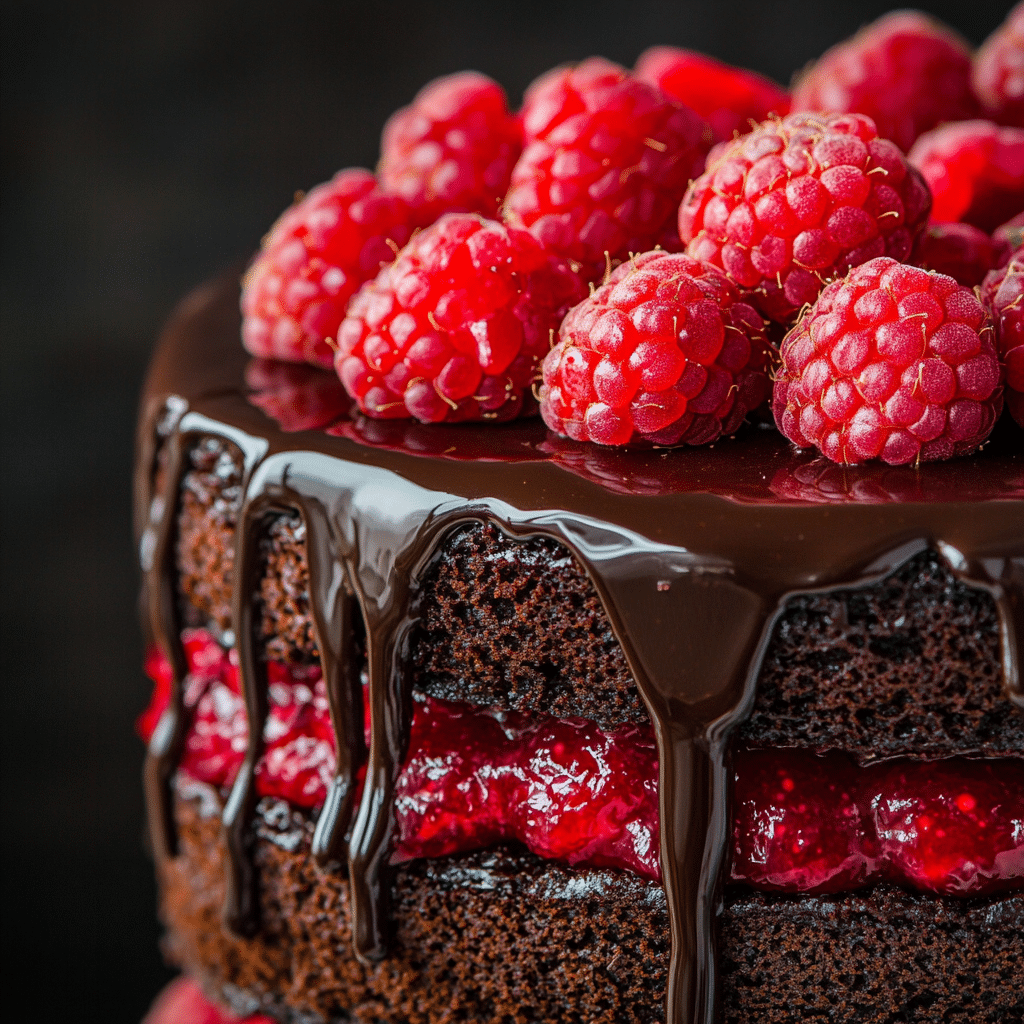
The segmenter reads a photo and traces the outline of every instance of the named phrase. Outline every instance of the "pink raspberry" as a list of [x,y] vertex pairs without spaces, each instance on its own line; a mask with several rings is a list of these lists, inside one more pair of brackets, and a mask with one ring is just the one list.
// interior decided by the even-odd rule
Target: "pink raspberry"
[[972,83],[986,117],[1000,124],[1024,127],[1024,3],[1018,3],[999,27],[986,39],[974,57]]
[[549,348],[550,337],[568,308],[583,298],[585,286],[565,261],[545,251],[531,234],[470,214],[450,214],[416,236],[394,262],[356,296],[339,334],[339,349],[335,364],[338,375],[363,412],[378,418],[414,418],[424,422],[510,418],[533,408],[530,388],[540,361]]
[[845,278],[831,283],[783,341],[772,407],[779,430],[799,447],[815,447],[835,463],[855,464],[874,457],[893,465],[950,458],[974,452],[988,437],[1002,407],[1001,376],[990,318],[974,292],[948,277],[879,257],[851,271]]
[[752,125],[765,120],[771,115],[783,116],[790,111],[790,93],[774,82],[754,72],[731,66],[699,52],[667,46],[657,46],[646,50],[637,60],[634,70],[636,78],[658,87],[666,94],[692,109],[710,125],[715,142],[732,139],[735,133],[746,134]]
[[995,250],[994,267],[1002,267],[1007,264],[1015,252],[1024,247],[1024,212],[1021,212],[997,228],[992,234],[992,238]]
[[331,181],[319,185],[284,213],[271,229],[245,277],[241,301],[243,344],[252,355],[330,367],[334,359],[330,340],[335,339],[349,301],[362,284],[376,275],[382,265],[394,259],[394,251],[408,239],[410,212],[404,201],[381,190],[372,174],[359,168],[340,171]]
[[504,90],[495,82],[483,74],[468,71],[435,79],[419,92],[411,105],[394,113],[384,127],[378,172],[382,185],[408,201],[416,224],[425,227],[447,212],[474,212],[494,218],[507,190],[511,173],[523,145],[518,119],[508,112]]
[[558,343],[545,359],[540,394],[541,414],[550,429],[573,438],[612,446],[642,441],[663,445],[706,444],[736,430],[750,411],[760,406],[767,394],[768,346],[760,317],[738,295],[719,270],[685,255],[653,251],[641,255],[616,269],[605,283],[564,318]]
[[882,254],[901,260],[909,257],[914,239],[927,220],[930,201],[927,188],[893,143],[879,137],[871,120],[860,114],[818,115],[804,113],[765,123],[752,132],[718,148],[709,157],[707,170],[690,188],[679,210],[679,231],[690,255],[720,267],[767,316],[780,322],[791,321],[796,310],[815,300],[826,280]]
[[282,431],[288,433],[317,429],[327,426],[348,412],[351,402],[335,374],[312,367],[261,359],[252,359],[245,369],[245,382],[250,391],[247,397],[250,404],[259,408],[268,416],[277,422]]
[[977,115],[978,105],[971,88],[971,55],[969,45],[949,28],[917,11],[894,11],[876,20],[851,38],[835,45],[798,78],[793,90],[792,111],[813,110],[862,113],[872,118],[881,137],[891,139],[906,152],[921,133],[944,121],[968,119]]
[[989,309],[993,318],[999,355],[1005,367],[1006,381],[1006,402],[1011,415],[1020,426],[1024,428],[1024,255],[1017,253],[1005,267],[991,272],[987,275],[980,291],[982,301]]
[[932,218],[937,221],[964,221],[990,232],[1024,207],[1024,129],[998,126],[989,121],[974,120],[946,124],[922,135],[908,153],[908,160],[921,171],[933,194]]
[[647,83],[635,79],[620,66],[596,57],[573,68],[558,68],[537,79],[526,91],[522,113],[526,147],[513,171],[511,186],[503,208],[506,223],[529,230],[547,249],[580,265],[585,276],[595,280],[604,272],[607,260],[618,261],[661,244],[679,249],[672,216],[690,180],[700,172],[710,143],[709,129],[697,115]]
[[158,996],[141,1024],[274,1024],[272,1018],[262,1015],[239,1018],[208,1000],[197,983],[184,975],[172,981]]
[[981,283],[986,274],[995,266],[996,249],[991,236],[968,223],[931,223],[917,239],[910,262],[916,266],[951,276],[960,284],[972,287]]

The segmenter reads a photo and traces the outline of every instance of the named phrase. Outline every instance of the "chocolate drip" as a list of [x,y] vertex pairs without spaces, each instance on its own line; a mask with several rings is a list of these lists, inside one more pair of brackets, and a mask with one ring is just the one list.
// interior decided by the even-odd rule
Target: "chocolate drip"
[[[156,856],[174,856],[177,851],[177,839],[171,800],[171,780],[180,756],[185,733],[183,689],[188,664],[180,638],[181,633],[175,584],[175,546],[177,517],[174,513],[184,470],[186,440],[176,429],[170,437],[167,448],[167,463],[161,495],[154,501],[151,497],[144,507],[149,519],[140,539],[140,553],[146,580],[143,602],[148,639],[158,646],[172,668],[169,702],[150,739],[143,775],[152,845]],[[146,436],[155,437],[155,419],[148,424]],[[140,495],[149,496],[148,487]]]
[[[490,521],[512,537],[543,536],[562,542],[575,554],[595,585],[654,724],[660,759],[661,864],[671,924],[672,952],[666,1009],[667,1024],[713,1024],[716,1014],[715,929],[731,811],[729,733],[751,710],[763,654],[781,607],[794,594],[870,585],[928,546],[936,549],[959,577],[992,593],[999,610],[1006,692],[1022,709],[1021,639],[1024,635],[1024,461],[1018,435],[972,462],[921,468],[916,479],[927,501],[878,500],[887,470],[858,469],[858,483],[877,482],[875,504],[776,497],[774,478],[799,479],[812,460],[766,432],[717,446],[714,452],[669,452],[663,477],[650,453],[602,452],[600,482],[579,471],[581,458],[563,459],[538,423],[450,429],[433,457],[405,444],[378,445],[343,419],[330,431],[284,432],[245,398],[235,286],[229,281],[192,299],[172,323],[154,359],[147,390],[150,408],[175,395],[191,409],[174,430],[162,512],[147,585],[155,635],[175,667],[174,709],[157,730],[150,759],[160,785],[146,785],[156,834],[169,819],[164,794],[181,730],[180,682],[185,664],[176,634],[172,537],[183,447],[197,433],[217,434],[239,445],[246,458],[245,502],[238,526],[234,603],[242,682],[249,719],[249,750],[224,816],[231,860],[228,917],[242,931],[256,923],[247,841],[266,702],[266,685],[254,654],[253,597],[256,591],[256,542],[261,520],[272,510],[297,509],[306,526],[312,607],[338,749],[338,774],[318,824],[314,851],[324,865],[343,859],[356,771],[364,756],[360,686],[350,656],[356,600],[366,627],[371,732],[366,781],[348,847],[354,950],[366,963],[385,957],[389,939],[390,853],[394,830],[393,791],[406,752],[411,714],[408,638],[415,622],[417,583],[440,539],[467,519]],[[993,499],[962,500],[966,478]],[[646,494],[618,484],[642,472]],[[423,427],[426,446],[439,437]]]

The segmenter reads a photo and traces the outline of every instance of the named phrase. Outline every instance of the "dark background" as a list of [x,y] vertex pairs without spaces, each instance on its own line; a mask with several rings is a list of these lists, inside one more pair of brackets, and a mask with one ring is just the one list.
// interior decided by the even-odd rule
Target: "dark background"
[[[141,753],[131,725],[147,698],[134,606],[137,582],[128,511],[135,402],[152,340],[178,297],[205,277],[246,257],[291,196],[348,165],[374,166],[382,121],[430,78],[471,66],[498,79],[516,104],[529,81],[552,65],[597,53],[629,65],[651,43],[684,44],[786,81],[808,61],[885,10],[884,4],[790,0],[780,3],[620,2],[420,5],[202,0],[46,4],[24,0],[3,5],[2,241],[0,303],[2,451],[0,512],[3,834],[2,959],[7,1006],[22,1004],[33,1021],[136,1023],[169,972],[160,961],[151,868],[142,846]],[[977,44],[1004,18],[1008,3],[931,3],[928,8]]]

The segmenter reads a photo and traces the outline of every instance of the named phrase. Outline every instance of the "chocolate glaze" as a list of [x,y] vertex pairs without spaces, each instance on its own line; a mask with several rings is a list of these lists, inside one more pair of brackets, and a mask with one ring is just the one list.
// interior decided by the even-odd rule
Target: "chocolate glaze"
[[[977,458],[913,469],[909,498],[894,500],[892,470],[881,466],[849,471],[855,486],[845,501],[833,485],[824,498],[779,487],[779,478],[805,481],[826,468],[766,430],[698,450],[610,452],[554,438],[537,421],[497,426],[426,427],[356,420],[342,407],[329,430],[286,431],[247,398],[235,280],[224,278],[192,294],[176,312],[154,356],[142,403],[136,495],[149,629],[175,669],[171,706],[155,733],[147,760],[146,784],[154,846],[162,857],[175,852],[169,783],[183,734],[181,692],[185,669],[175,597],[174,534],[184,451],[200,436],[217,435],[237,445],[245,458],[244,500],[236,538],[234,616],[251,745],[223,817],[229,860],[227,921],[239,933],[258,927],[248,844],[255,797],[252,782],[266,710],[266,681],[255,653],[253,616],[257,539],[266,516],[284,508],[298,512],[306,526],[313,612],[338,742],[338,775],[318,826],[313,852],[324,863],[348,857],[356,954],[370,962],[388,953],[392,791],[405,754],[410,714],[407,640],[416,620],[416,584],[445,533],[470,520],[490,521],[511,537],[546,536],[572,550],[597,588],[654,724],[660,763],[661,862],[671,927],[672,950],[666,1007],[668,1024],[712,1024],[716,1016],[714,930],[730,814],[730,733],[752,706],[761,657],[783,603],[792,594],[871,584],[926,547],[934,547],[957,575],[991,593],[999,609],[1005,686],[1012,700],[1023,708],[1020,637],[1024,637],[1024,444],[1015,427]],[[366,783],[348,842],[355,773],[364,757],[357,666],[349,653],[355,601],[366,624],[371,728]],[[163,494],[153,495],[157,425],[172,412]]]

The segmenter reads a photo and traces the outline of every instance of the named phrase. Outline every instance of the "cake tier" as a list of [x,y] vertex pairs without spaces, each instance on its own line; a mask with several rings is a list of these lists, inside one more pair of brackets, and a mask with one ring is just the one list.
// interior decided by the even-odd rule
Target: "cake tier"
[[[909,559],[892,576],[872,586],[790,598],[775,626],[762,663],[752,715],[738,728],[739,741],[749,746],[843,749],[866,761],[889,756],[995,755],[1024,753],[1024,715],[1016,714],[1003,682],[998,617],[992,595],[958,580],[931,548]],[[414,687],[430,696],[516,710],[590,718],[605,728],[650,720],[596,588],[565,546],[546,538],[513,541],[492,524],[476,523],[456,528],[442,543],[421,584],[422,620],[410,639]],[[241,455],[233,445],[210,437],[193,447],[183,485],[177,563],[186,622],[230,631],[234,536],[241,499]],[[268,660],[311,662],[319,657],[311,615],[305,526],[296,514],[282,514],[267,522],[261,546],[260,633]]]
[[[183,853],[161,869],[169,953],[213,994],[243,1015],[261,1008],[288,1023],[320,1018],[334,1022],[480,1021],[587,1022],[599,1024],[664,1021],[664,982],[668,958],[668,920],[662,887],[624,871],[572,869],[507,848],[402,865],[395,880],[396,946],[391,958],[372,968],[363,967],[351,952],[349,886],[342,874],[318,868],[310,854],[312,821],[280,800],[263,800],[257,808],[255,853],[264,926],[254,940],[232,938],[221,926],[224,877],[218,800],[211,790],[191,786],[176,803]],[[1017,981],[1024,916],[1024,894],[987,902],[913,896],[894,887],[880,886],[868,892],[838,897],[777,898],[740,889],[728,890],[721,918],[722,1024],[816,1020],[835,1024],[946,1021],[952,1024],[1004,1024],[1024,1014],[1024,996]]]

